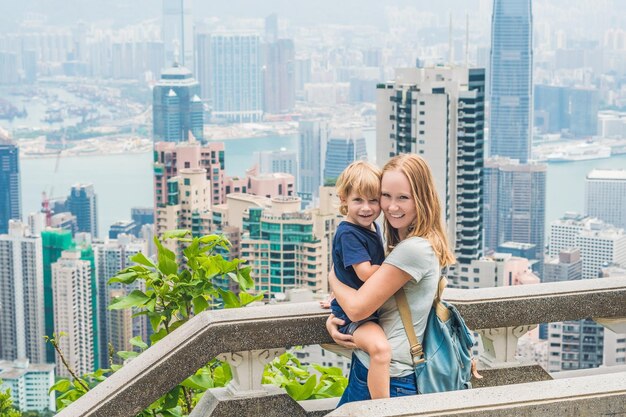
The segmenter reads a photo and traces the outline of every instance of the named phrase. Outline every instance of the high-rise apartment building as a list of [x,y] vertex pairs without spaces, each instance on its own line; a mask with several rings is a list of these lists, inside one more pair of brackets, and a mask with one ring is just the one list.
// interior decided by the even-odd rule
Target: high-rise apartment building
[[186,67],[194,71],[194,41],[193,37],[194,31],[193,25],[192,4],[191,0],[163,0],[162,19],[162,40],[165,46],[165,62],[167,66],[171,65],[176,62],[181,64]]
[[626,229],[626,170],[593,170],[586,176],[585,187],[585,214],[592,217],[596,217],[603,221],[616,227]]
[[45,363],[44,318],[44,291],[42,243],[41,237],[31,235],[27,225],[12,219],[9,223],[9,234],[0,234],[0,303],[0,358],[11,361],[24,358],[28,358],[33,363],[39,364]]
[[14,361],[8,361],[0,360],[0,390],[4,391],[8,388],[11,392],[11,396],[13,400],[13,405],[23,412],[34,411],[42,412],[51,411],[56,411],[55,392],[49,392],[50,387],[54,386],[55,379],[54,374],[55,364],[31,363],[27,358]]
[[298,194],[301,198],[304,206],[308,206],[319,198],[319,187],[323,185],[323,177],[322,162],[326,154],[326,146],[329,133],[329,127],[327,121],[317,120],[304,120],[299,122],[299,156],[298,179]]
[[257,164],[259,174],[284,173],[290,174],[296,177],[297,175],[297,167],[298,169],[297,155],[297,151],[290,151],[285,148],[281,148],[280,150],[255,152],[255,157]]
[[175,144],[166,142],[156,143],[154,149],[155,209],[167,204],[167,182],[179,174],[180,169],[203,168],[206,173],[205,177],[210,185],[211,195],[211,204],[222,204],[225,200],[224,187],[225,154],[223,142],[211,142],[203,145],[194,141]]
[[243,233],[241,239],[241,258],[247,260],[252,269],[252,276],[255,282],[256,290],[265,292],[267,299],[282,297],[287,289],[304,287],[313,291],[328,291],[326,276],[331,265],[330,256],[331,245],[338,219],[336,209],[327,201],[323,200],[319,209],[302,211],[300,198],[294,197],[283,197],[266,200],[263,204],[246,208],[243,214]]
[[542,133],[556,133],[567,132],[570,136],[581,138],[593,136],[598,134],[598,117],[600,94],[596,88],[570,87],[546,85],[535,85],[534,90],[534,127]]
[[293,111],[295,107],[295,49],[293,40],[289,39],[275,39],[263,44],[263,72],[264,94],[264,111],[267,113],[287,113]]
[[404,153],[414,153],[423,157],[428,163],[432,171],[445,218],[450,242],[460,263],[466,264],[481,257],[483,221],[482,216],[482,178],[484,139],[484,98],[485,76],[484,69],[469,69],[461,67],[436,67],[432,68],[411,68],[397,70],[395,82],[378,84],[377,91],[377,165],[382,166],[393,156]]
[[365,138],[360,135],[357,137],[334,135],[328,139],[324,163],[324,180],[336,180],[344,169],[354,161],[367,159],[367,152]]
[[533,83],[532,72],[533,61],[532,26],[532,0],[494,0],[493,5],[491,29],[490,90],[490,132],[489,155],[508,157],[526,163],[531,157],[532,109],[532,87]]
[[605,265],[617,264],[622,266],[626,265],[626,234],[624,229],[618,229],[595,218],[582,216],[575,213],[567,213],[564,217],[551,223],[549,251],[549,256],[557,256],[563,249],[578,248],[582,259],[582,279],[599,278],[601,269]]
[[[92,267],[90,262],[86,260],[81,260],[81,250],[67,250],[62,252],[61,257],[51,266],[54,304],[54,327],[56,333],[65,332],[66,336],[58,338],[57,342],[68,363],[79,376],[93,371],[95,364],[94,356],[96,347],[94,345],[94,329],[92,320],[94,312],[92,301]],[[57,368],[57,376],[67,377],[71,376],[67,369],[63,366],[58,353],[56,358]]]
[[[41,231],[43,253],[44,297],[45,335],[51,336],[55,333],[54,320],[54,305],[52,275],[52,265],[60,258],[63,251],[71,249],[74,245],[71,231],[63,229],[48,229]],[[46,363],[55,363],[55,351],[51,344],[46,344]]]
[[[147,324],[145,315],[132,318],[133,313],[130,309],[122,311],[116,310],[107,310],[113,298],[127,295],[133,290],[137,289],[142,290],[141,281],[137,281],[131,285],[123,285],[119,283],[108,283],[108,281],[120,271],[133,265],[129,258],[140,252],[146,254],[146,245],[144,241],[136,239],[128,235],[119,235],[117,239],[93,244],[97,282],[98,305],[96,314],[98,318],[100,364],[108,364],[108,344],[111,343],[116,351],[123,350],[128,350],[128,341],[133,337],[139,335],[143,340],[147,340]],[[126,337],[129,330],[131,337]]]
[[97,213],[97,200],[94,188],[92,184],[77,184],[72,186],[70,195],[67,200],[67,206],[71,213],[76,216],[77,226],[77,231],[91,234],[94,238],[98,236]]
[[484,223],[485,237],[484,246],[486,251],[493,251],[506,242],[512,242],[535,245],[530,259],[538,260],[534,265],[534,270],[541,276],[542,272],[545,228],[546,183],[547,169],[546,164],[532,163],[522,164],[508,158],[490,158],[485,161],[484,172]]
[[210,35],[209,48],[209,59],[205,62],[199,62],[199,73],[209,73],[210,97],[204,97],[210,99],[212,117],[236,123],[261,121],[263,113],[262,71],[261,64],[261,49],[259,36],[255,34],[235,33],[216,33]]
[[202,142],[204,138],[203,133],[204,121],[202,100],[200,98],[200,89],[199,84],[193,77],[191,72],[187,68],[177,65],[162,71],[160,79],[153,89],[153,134],[154,142],[181,142],[189,140],[191,135],[197,140]]
[[16,144],[9,139],[8,133],[0,128],[0,234],[7,233],[8,229],[8,223],[10,219],[21,219],[21,214],[20,176],[19,161],[19,150]]

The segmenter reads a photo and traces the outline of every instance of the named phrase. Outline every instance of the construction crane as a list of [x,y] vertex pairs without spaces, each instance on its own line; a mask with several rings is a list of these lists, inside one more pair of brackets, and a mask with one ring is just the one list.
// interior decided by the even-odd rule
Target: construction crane
[[[62,198],[63,197],[52,197],[53,191],[53,184],[50,188],[50,192],[48,195],[44,190],[42,193],[42,202],[41,204],[42,208],[41,212],[45,213],[45,219],[46,227],[50,227],[51,225],[52,211],[50,205],[50,201]],[[55,164],[53,174],[57,173],[59,168],[61,153],[61,149],[56,153],[56,157]]]

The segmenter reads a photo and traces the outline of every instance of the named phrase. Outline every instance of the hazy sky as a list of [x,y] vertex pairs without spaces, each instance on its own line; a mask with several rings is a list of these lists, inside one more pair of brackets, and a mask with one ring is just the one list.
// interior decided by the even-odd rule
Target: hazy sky
[[[491,8],[492,0],[316,0],[312,1],[296,0],[193,0],[194,17],[198,20],[207,17],[230,18],[236,17],[249,18],[259,18],[274,12],[279,14],[279,18],[289,20],[292,24],[303,25],[329,24],[368,25],[385,27],[384,10],[388,7],[412,7],[422,11],[446,15],[450,10],[457,14],[471,13],[481,9],[487,10]],[[107,21],[113,27],[160,17],[162,0],[0,0],[0,32],[17,31],[19,23],[30,14],[39,14],[46,17],[48,25],[72,25],[81,19],[87,22]],[[546,20],[584,34],[591,29],[600,30],[607,27],[626,27],[626,0],[534,0],[533,7],[536,21]]]

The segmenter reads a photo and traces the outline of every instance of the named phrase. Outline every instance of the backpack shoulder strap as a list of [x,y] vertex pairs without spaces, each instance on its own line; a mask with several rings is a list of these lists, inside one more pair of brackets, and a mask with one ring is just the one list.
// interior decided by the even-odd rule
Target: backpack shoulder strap
[[446,322],[450,317],[450,312],[447,306],[442,303],[442,298],[443,292],[447,285],[447,278],[443,275],[441,275],[439,281],[438,286],[433,304],[437,315],[441,321]]
[[425,361],[423,348],[416,335],[413,325],[412,317],[406,295],[402,287],[394,295],[409,343],[410,347],[410,351],[414,365],[418,365],[420,363]]

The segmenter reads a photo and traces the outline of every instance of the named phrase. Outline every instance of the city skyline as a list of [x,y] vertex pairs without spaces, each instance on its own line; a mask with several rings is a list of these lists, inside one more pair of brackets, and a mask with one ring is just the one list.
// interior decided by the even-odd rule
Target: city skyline
[[[264,291],[264,302],[281,303],[293,289],[310,289],[318,298],[327,292],[332,238],[341,219],[332,180],[352,161],[363,158],[382,166],[394,155],[411,152],[425,157],[432,170],[450,242],[458,262],[448,271],[450,286],[467,289],[586,279],[626,270],[626,238],[621,213],[626,173],[626,6],[615,0],[607,0],[593,10],[589,1],[578,0],[586,14],[563,0],[455,0],[432,5],[423,1],[393,0],[384,4],[374,1],[293,5],[282,0],[259,3],[239,1],[213,7],[197,1],[111,2],[107,10],[88,0],[63,17],[42,2],[27,1],[9,7],[0,21],[0,255],[11,262],[0,268],[0,339],[0,360],[56,363],[56,376],[67,376],[50,344],[32,342],[42,334],[70,333],[61,344],[71,364],[82,373],[109,366],[109,342],[118,350],[131,350],[128,339],[139,335],[146,342],[151,334],[145,316],[132,317],[131,310],[108,311],[108,305],[142,286],[107,285],[118,270],[135,266],[130,257],[139,253],[156,260],[154,240],[168,230],[189,229],[194,237],[218,233],[232,241],[232,248],[215,250],[226,260],[238,257],[247,263],[255,291]],[[599,325],[580,322],[548,323],[529,349],[555,358],[540,363],[553,371],[621,363],[623,338],[603,344]],[[568,339],[595,330],[594,354],[583,360],[562,349],[580,349]],[[185,266],[186,243],[168,239],[162,243]],[[225,277],[218,277],[214,287],[237,292],[239,287]],[[514,17],[503,4],[519,6]],[[42,318],[37,324],[26,319],[29,313]]]

